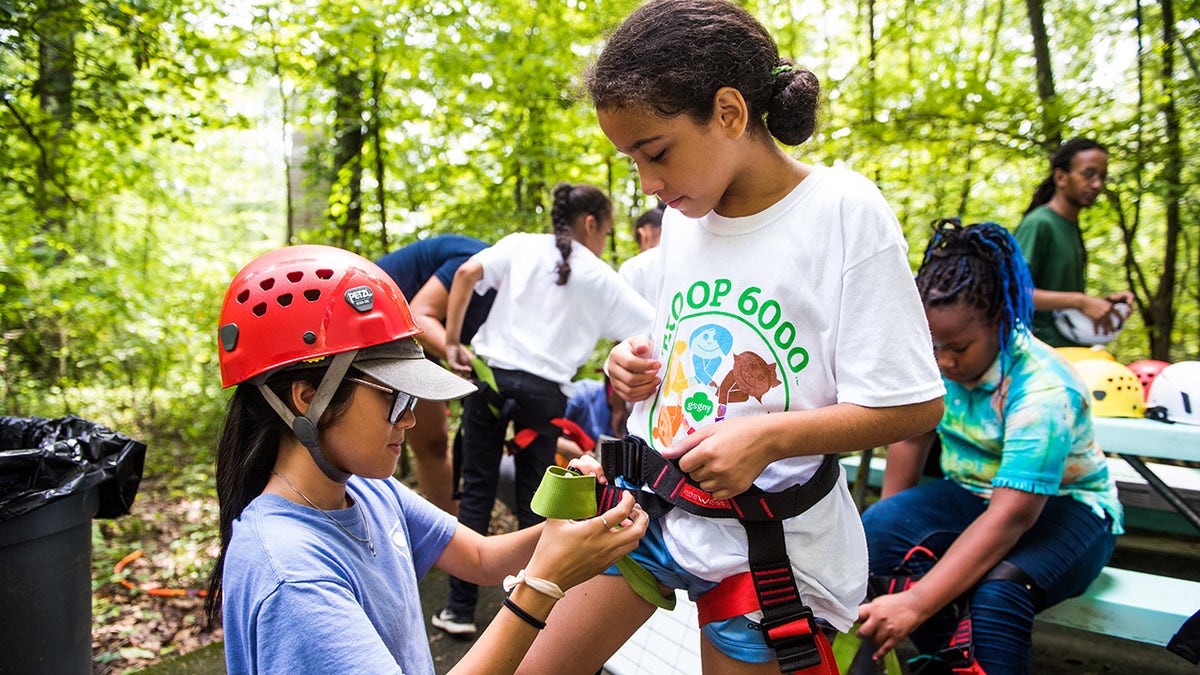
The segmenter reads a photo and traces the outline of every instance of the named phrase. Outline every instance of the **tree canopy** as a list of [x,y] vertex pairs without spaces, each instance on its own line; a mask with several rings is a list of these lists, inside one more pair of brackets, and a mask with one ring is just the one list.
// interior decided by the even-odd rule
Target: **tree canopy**
[[[578,83],[607,33],[637,5],[631,0],[425,0],[235,2],[231,0],[0,0],[0,128],[5,178],[0,187],[0,331],[5,413],[56,416],[71,412],[185,438],[211,438],[223,402],[216,372],[216,317],[224,287],[235,271],[257,254],[288,242],[329,242],[374,257],[416,238],[443,232],[467,233],[491,241],[513,231],[546,229],[549,190],[558,181],[591,182],[610,192],[619,214],[613,261],[634,253],[628,222],[650,202],[639,192],[633,167],[604,139]],[[1077,135],[1093,136],[1111,149],[1108,198],[1082,215],[1093,290],[1135,290],[1139,310],[1112,350],[1123,362],[1149,357],[1178,360],[1200,355],[1200,212],[1196,198],[1198,160],[1184,151],[1200,137],[1197,1],[1117,2],[969,0],[954,3],[919,0],[748,0],[745,6],[770,28],[784,54],[821,77],[825,105],[815,138],[793,151],[806,162],[846,165],[876,180],[901,219],[915,263],[934,218],[953,215],[1015,227],[1058,142]]]

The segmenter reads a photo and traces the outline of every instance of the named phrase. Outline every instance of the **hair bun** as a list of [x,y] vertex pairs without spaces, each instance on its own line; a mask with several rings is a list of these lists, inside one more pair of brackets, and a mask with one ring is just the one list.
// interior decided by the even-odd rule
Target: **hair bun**
[[786,145],[798,145],[809,139],[815,131],[820,89],[820,82],[816,75],[807,69],[794,67],[784,59],[779,66],[773,71],[774,87],[766,119],[767,128],[773,136]]

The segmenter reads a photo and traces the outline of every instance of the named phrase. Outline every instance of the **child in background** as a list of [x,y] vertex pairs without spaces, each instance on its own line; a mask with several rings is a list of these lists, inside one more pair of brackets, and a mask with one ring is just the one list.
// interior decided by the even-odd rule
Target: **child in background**
[[[861,450],[931,430],[941,415],[941,387],[899,223],[876,187],[861,175],[843,169],[801,164],[775,143],[800,144],[813,134],[819,89],[816,76],[781,59],[773,39],[745,9],[724,0],[659,0],[637,9],[614,33],[586,79],[601,127],[613,144],[637,164],[643,191],[665,202],[657,312],[653,333],[621,342],[612,351],[607,365],[614,387],[626,400],[637,401],[627,427],[650,446],[626,438],[626,447],[641,447],[640,462],[682,472],[680,494],[729,514],[731,498],[745,499],[738,509],[793,493],[813,500],[765,523],[775,545],[772,569],[786,582],[770,600],[770,618],[760,614],[751,582],[727,597],[753,605],[705,622],[700,652],[706,672],[780,672],[816,665],[835,673],[823,629],[849,630],[866,589],[866,543],[857,511],[832,453]],[[561,602],[521,667],[524,672],[596,672],[656,608],[611,570]],[[694,599],[749,578],[749,521],[698,515],[673,500],[676,507],[657,520],[632,558],[655,575],[664,596],[681,587]],[[619,478],[639,487],[664,484],[625,473]],[[578,649],[579,634],[589,636],[587,650]],[[779,607],[796,612],[779,622]]]
[[[599,257],[613,225],[611,201],[592,185],[563,183],[554,188],[551,212],[554,234],[515,233],[507,236],[458,267],[450,293],[446,325],[447,362],[462,374],[471,374],[474,355],[461,341],[461,329],[468,300],[474,292],[498,291],[488,318],[480,328],[471,347],[493,371],[499,397],[487,388],[463,400],[463,456],[459,522],[478,532],[487,532],[499,480],[499,470],[509,418],[516,430],[545,428],[551,419],[563,417],[571,381],[601,338],[619,340],[648,331],[654,310]],[[545,469],[554,463],[556,438],[541,434],[514,458],[518,526],[527,527],[542,520],[529,507]],[[478,595],[477,586],[452,577],[448,605],[434,616],[434,625],[454,635],[467,636],[475,633],[473,617]]]
[[[939,220],[917,277],[947,393],[945,414],[937,432],[942,445],[941,464],[946,479],[917,484],[934,431],[888,447],[883,499],[863,513],[872,575],[888,577],[914,547],[924,547],[940,560],[920,555],[909,562],[923,577],[914,589],[878,597],[860,608],[860,634],[878,644],[877,659],[909,634],[925,659],[934,658],[949,641],[957,620],[949,606],[963,595],[969,600],[976,660],[988,675],[1030,672],[1033,614],[1083,592],[1105,566],[1121,531],[1122,510],[1104,455],[1093,439],[1088,390],[1061,354],[1030,334],[1033,284],[1016,242],[1005,229],[991,222],[961,228],[957,220]],[[923,672],[945,672],[950,664],[940,663]]]
[[639,248],[639,253],[623,263],[618,269],[619,275],[629,283],[648,301],[652,303],[657,301],[657,287],[652,286],[661,278],[658,247],[661,237],[661,223],[665,205],[660,202],[655,208],[643,212],[634,223],[633,229],[636,242]]

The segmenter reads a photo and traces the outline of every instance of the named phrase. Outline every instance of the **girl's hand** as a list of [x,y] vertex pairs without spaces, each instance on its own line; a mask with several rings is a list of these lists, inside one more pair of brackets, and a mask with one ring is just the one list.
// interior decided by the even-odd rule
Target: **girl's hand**
[[706,426],[680,440],[661,454],[668,459],[679,459],[679,467],[716,499],[728,499],[746,491],[772,460],[767,453],[768,443],[758,433],[761,421],[753,417],[727,419]]
[[461,344],[446,342],[446,359],[447,363],[453,371],[465,377],[471,377],[474,373],[472,362],[475,356],[467,347]]
[[614,346],[609,355],[605,368],[615,392],[626,401],[634,402],[646,399],[657,390],[660,380],[657,374],[661,366],[660,362],[651,358],[652,349],[649,337],[637,336],[625,340]]
[[920,609],[911,590],[899,593],[880,596],[869,602],[860,606],[859,617],[860,627],[856,634],[860,638],[869,639],[879,647],[872,657],[878,660],[894,648],[924,622],[929,617]]
[[648,525],[650,519],[635,503],[632,494],[625,492],[616,507],[593,518],[577,521],[551,519],[547,520],[532,557],[526,567],[527,574],[552,581],[565,591],[599,574],[636,548]]
[[583,454],[571,460],[568,464],[568,468],[574,469],[585,475],[592,475],[596,477],[598,483],[603,484],[607,484],[607,480],[601,465],[592,454]]

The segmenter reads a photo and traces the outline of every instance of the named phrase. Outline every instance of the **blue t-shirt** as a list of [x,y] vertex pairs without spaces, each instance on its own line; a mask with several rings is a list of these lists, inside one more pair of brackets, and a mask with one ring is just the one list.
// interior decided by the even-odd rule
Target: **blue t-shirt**
[[993,488],[1002,487],[1036,494],[1069,496],[1089,506],[1099,518],[1106,513],[1113,518],[1113,534],[1122,533],[1122,508],[1103,452],[1094,440],[1089,391],[1064,357],[1047,344],[1027,334],[1015,338],[1013,352],[1002,372],[1000,356],[971,388],[946,379],[945,413],[938,429],[942,444],[941,466],[946,477],[983,498],[990,499]]
[[356,536],[365,538],[368,529],[377,554],[373,555],[365,542],[355,541],[325,514],[270,493],[256,497],[235,521],[223,571],[223,614],[226,661],[228,673],[379,673],[434,674],[417,584],[446,548],[456,528],[456,520],[393,479],[373,480],[354,477],[348,482],[347,491],[356,504],[350,508],[326,512]]
[[[454,274],[461,265],[474,254],[489,247],[484,241],[461,235],[440,235],[430,238],[416,241],[382,257],[375,262],[396,282],[406,299],[411,300],[430,279],[436,277],[448,291],[452,285]],[[481,324],[486,320],[495,296],[495,290],[482,295],[473,293],[464,318],[461,335],[462,342],[469,344]]]

